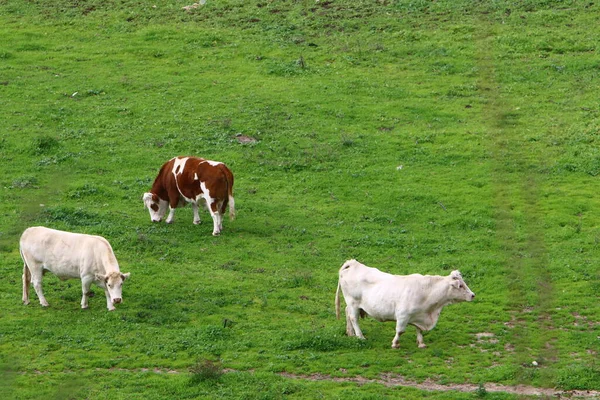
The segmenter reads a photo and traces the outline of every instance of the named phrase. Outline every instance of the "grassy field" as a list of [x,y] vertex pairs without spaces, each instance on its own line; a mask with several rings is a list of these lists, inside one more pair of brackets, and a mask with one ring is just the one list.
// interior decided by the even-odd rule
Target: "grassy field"
[[[513,399],[523,395],[485,390],[492,384],[600,392],[600,273],[599,262],[600,224],[598,180],[600,173],[600,63],[598,55],[600,6],[591,1],[342,0],[216,1],[185,11],[192,1],[150,2],[139,0],[0,0],[0,359],[0,391],[9,399],[345,398]],[[391,273],[445,274],[459,268],[477,299],[445,308],[435,329],[425,335],[426,349],[417,349],[415,329],[410,326],[397,351],[390,348],[395,324],[362,320],[366,341],[345,337],[345,321],[335,319],[334,299],[338,269],[349,257]],[[17,240],[24,229],[34,224],[107,237],[124,272],[132,272],[116,312],[107,312],[102,290],[95,287],[89,310],[80,310],[80,283],[45,275],[44,290],[51,307],[42,310],[33,291],[30,306],[21,305],[21,263]],[[193,226],[191,206],[177,211],[174,225],[152,224],[141,200],[163,163],[175,155],[193,155],[225,162],[235,174],[236,220],[225,220],[221,237],[211,237],[212,221],[205,211],[202,225]],[[479,389],[465,392],[384,385],[381,379],[392,376],[423,384],[471,384]]]

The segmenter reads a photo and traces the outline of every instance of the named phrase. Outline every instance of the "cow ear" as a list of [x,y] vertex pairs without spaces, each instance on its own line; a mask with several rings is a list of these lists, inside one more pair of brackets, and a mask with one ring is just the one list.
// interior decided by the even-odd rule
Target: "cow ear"
[[108,278],[108,276],[103,275],[99,274],[95,274],[95,277],[96,281],[103,282],[107,282]]
[[125,274],[121,274],[121,277],[123,281],[124,281],[129,278],[130,274],[131,273],[123,273]]
[[450,275],[453,279],[457,280],[462,278],[462,277],[461,273],[457,270],[453,270]]

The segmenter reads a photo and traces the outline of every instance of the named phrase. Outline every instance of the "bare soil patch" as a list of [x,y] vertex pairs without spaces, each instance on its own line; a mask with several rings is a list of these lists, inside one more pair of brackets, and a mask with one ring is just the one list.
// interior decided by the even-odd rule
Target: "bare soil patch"
[[[398,386],[414,388],[427,391],[447,391],[474,392],[480,389],[480,385],[470,384],[457,384],[443,385],[428,379],[422,382],[411,381],[399,375],[391,374],[383,374],[377,379],[368,379],[360,376],[354,377],[334,377],[322,374],[300,375],[285,373],[279,373],[280,376],[292,379],[302,379],[316,381],[351,382],[362,384],[373,383],[382,384],[388,387],[393,387]],[[508,386],[492,383],[487,383],[482,386],[488,392],[500,392],[525,396],[538,396],[562,398],[600,398],[600,391],[580,390],[564,390],[548,388],[538,388],[526,385]]]

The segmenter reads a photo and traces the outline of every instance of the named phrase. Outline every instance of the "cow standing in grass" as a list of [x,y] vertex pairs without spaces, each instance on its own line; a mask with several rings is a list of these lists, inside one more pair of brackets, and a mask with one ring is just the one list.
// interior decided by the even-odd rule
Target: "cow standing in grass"
[[160,222],[166,213],[167,205],[170,210],[166,223],[173,223],[175,208],[188,202],[192,203],[194,216],[193,223],[200,224],[200,217],[198,211],[199,202],[205,205],[213,218],[213,236],[219,235],[222,229],[222,219],[229,204],[230,219],[235,218],[235,210],[233,194],[234,176],[225,164],[196,157],[175,157],[164,164],[154,182],[150,192],[144,193],[143,198],[145,206],[149,209],[151,220],[155,222]]
[[403,276],[385,273],[375,268],[368,267],[355,260],[348,260],[342,266],[339,272],[339,278],[335,301],[337,319],[340,315],[340,288],[346,302],[346,331],[348,336],[357,336],[361,339],[365,339],[358,325],[359,316],[366,314],[381,322],[390,321],[396,321],[396,334],[392,342],[392,348],[398,348],[400,335],[404,334],[407,324],[415,325],[417,332],[417,343],[420,348],[426,347],[423,341],[422,331],[428,331],[434,328],[444,306],[454,303],[473,300],[475,296],[463,280],[459,271],[452,271],[449,276],[435,276],[415,274]]
[[45,307],[49,305],[42,292],[42,278],[45,271],[50,271],[62,280],[77,278],[81,279],[83,296],[81,302],[82,309],[88,308],[88,299],[91,283],[95,283],[105,290],[108,311],[115,310],[114,304],[122,303],[122,284],[131,274],[121,273],[114,253],[108,241],[104,237],[62,231],[41,227],[32,227],[25,230],[20,239],[20,253],[24,262],[23,275],[23,304],[29,304],[29,287],[32,282],[41,305]]

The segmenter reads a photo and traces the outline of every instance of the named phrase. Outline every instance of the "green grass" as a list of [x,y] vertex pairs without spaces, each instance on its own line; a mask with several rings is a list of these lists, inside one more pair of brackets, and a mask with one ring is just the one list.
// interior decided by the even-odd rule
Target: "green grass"
[[[328,380],[314,381],[288,378],[280,373],[375,379],[390,372],[418,382],[523,384],[546,388],[600,390],[600,366],[598,361],[600,201],[596,195],[600,170],[598,76],[598,6],[589,2],[526,0],[516,2],[428,1],[212,1],[188,13],[181,9],[187,2],[3,0],[0,4],[0,247],[0,365],[3,371],[0,388],[12,398],[383,398],[517,398],[483,390],[467,393],[432,391]],[[450,306],[442,313],[437,327],[425,335],[426,349],[417,349],[413,328],[402,337],[399,351],[390,348],[395,326],[366,319],[361,324],[368,341],[345,337],[345,321],[335,319],[334,300],[338,268],[349,257],[391,273],[446,274],[458,268],[477,297],[473,303]],[[79,310],[80,284],[46,275],[43,285],[51,308],[42,310],[32,290],[32,305],[21,306],[21,262],[18,251],[19,234],[33,224],[105,236],[111,243],[124,272],[133,274],[124,287],[124,303],[108,314],[98,287],[88,310]],[[212,238],[210,216],[204,211],[201,226],[193,226],[191,208],[177,210],[174,225],[152,224],[141,200],[164,161],[176,155],[195,155],[226,162],[235,175],[236,221],[225,221],[222,237]],[[239,134],[257,139],[252,144],[239,143]]]

